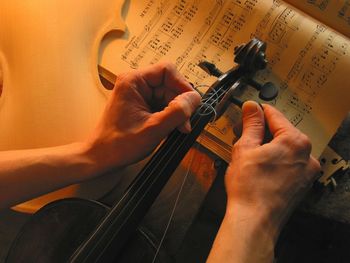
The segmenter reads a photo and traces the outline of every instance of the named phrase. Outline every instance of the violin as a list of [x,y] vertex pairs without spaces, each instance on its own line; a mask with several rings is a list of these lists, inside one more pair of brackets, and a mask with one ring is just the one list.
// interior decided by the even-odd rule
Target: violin
[[[201,62],[199,66],[218,78],[203,96],[201,104],[190,119],[192,127],[192,132],[186,135],[175,129],[162,144],[132,182],[118,202],[110,208],[96,201],[73,198],[54,201],[37,211],[22,228],[12,245],[7,256],[6,263],[23,262],[29,263],[66,262],[74,263],[91,262],[155,262],[146,257],[144,251],[136,255],[126,256],[129,244],[133,244],[135,239],[140,239],[137,229],[139,224],[175,170],[208,123],[219,117],[232,102],[238,105],[243,105],[234,95],[248,84],[258,89],[260,98],[267,100],[271,100],[275,98],[278,92],[275,86],[270,83],[262,85],[256,85],[252,78],[257,71],[265,68],[267,63],[265,53],[267,44],[257,39],[253,39],[249,42],[235,49],[235,61],[237,66],[224,73],[208,62]],[[161,262],[166,256],[159,255],[156,262]]]

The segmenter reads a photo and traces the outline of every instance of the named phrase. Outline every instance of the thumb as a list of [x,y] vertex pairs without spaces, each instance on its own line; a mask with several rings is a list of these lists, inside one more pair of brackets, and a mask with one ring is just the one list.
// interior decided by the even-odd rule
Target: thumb
[[265,126],[264,113],[262,108],[255,102],[251,101],[248,101],[243,104],[242,110],[243,118],[242,116],[243,124],[243,128],[242,135],[240,139],[240,144],[251,147],[255,147],[261,145],[263,141],[265,130]]
[[157,128],[159,133],[164,137],[177,127],[180,131],[189,132],[191,129],[189,119],[199,104],[201,99],[200,95],[195,91],[190,91],[181,94],[177,96],[161,111],[153,114],[152,119],[158,124],[159,124]]

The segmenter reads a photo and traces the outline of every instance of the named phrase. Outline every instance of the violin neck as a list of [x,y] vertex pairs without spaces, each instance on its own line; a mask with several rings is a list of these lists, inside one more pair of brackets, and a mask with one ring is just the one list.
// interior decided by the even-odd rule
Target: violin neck
[[181,133],[177,130],[173,131],[155,153],[150,160],[133,181],[124,194],[120,201],[115,205],[89,237],[80,247],[72,257],[70,262],[107,262],[113,260],[113,255],[118,255],[121,250],[129,238],[134,232],[145,215],[173,173],[205,127],[214,116],[214,112],[210,111],[206,114],[201,113],[198,109],[191,119],[192,131],[188,134]]

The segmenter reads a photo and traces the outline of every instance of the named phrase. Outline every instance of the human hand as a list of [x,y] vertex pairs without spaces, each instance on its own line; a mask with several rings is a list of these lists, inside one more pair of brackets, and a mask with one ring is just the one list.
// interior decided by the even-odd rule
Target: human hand
[[[225,176],[225,183],[227,194],[227,204],[226,213],[215,240],[207,262],[214,263],[218,262],[253,263],[273,263],[275,245],[281,228],[292,211],[310,187],[316,178],[316,174],[320,167],[319,163],[311,155],[311,145],[309,139],[289,122],[281,113],[271,106],[263,105],[264,111],[256,102],[246,102],[243,106],[243,132],[241,137],[234,146],[232,152],[232,159]],[[265,119],[273,138],[270,142],[263,144],[265,129]]]
[[[291,212],[311,186],[315,179],[320,167],[319,163],[314,157],[310,156],[311,150],[311,144],[308,138],[296,128],[278,111],[270,105],[263,105],[264,112],[257,103],[251,102],[246,102],[243,107],[243,132],[241,137],[233,147],[232,156],[232,160],[227,171],[225,180],[228,197],[227,209],[234,211],[238,209],[248,211],[249,215],[262,214],[271,226],[274,236],[276,239],[280,229]],[[262,145],[265,132],[265,118],[272,136],[272,141]]]
[[124,74],[118,75],[115,85],[102,117],[97,127],[88,141],[90,146],[93,159],[98,160],[99,165],[107,169],[124,166],[140,160],[147,156],[170,132],[176,128],[183,132],[190,132],[191,128],[189,118],[200,102],[200,96],[179,73],[172,64],[166,63],[160,63],[155,65],[142,69],[129,72]]

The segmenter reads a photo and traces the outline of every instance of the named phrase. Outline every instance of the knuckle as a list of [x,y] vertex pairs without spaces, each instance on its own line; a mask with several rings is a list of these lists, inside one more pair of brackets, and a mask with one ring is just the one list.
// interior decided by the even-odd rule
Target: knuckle
[[177,99],[172,100],[169,104],[169,106],[173,108],[175,112],[176,111],[182,111],[182,106],[179,100]]
[[319,161],[314,158],[311,158],[311,167],[314,172],[317,173],[321,171],[321,165]]
[[231,156],[233,161],[235,162],[239,162],[239,161],[241,158],[242,153],[242,149],[237,143],[232,147]]
[[303,133],[299,131],[292,133],[291,135],[291,133],[284,137],[284,144],[288,147],[293,151],[297,153],[297,154],[304,153],[308,155],[310,154],[312,146],[310,139]]
[[264,129],[264,126],[262,122],[258,120],[250,120],[250,121],[243,124],[243,126],[244,130],[248,129],[252,131],[260,131]]
[[169,70],[170,71],[175,70],[175,65],[172,63],[168,61],[161,61],[163,62],[159,62],[159,66],[165,70]]
[[240,139],[240,140],[237,141],[233,146],[233,151],[237,152],[241,152],[243,150],[248,148],[249,146],[249,142],[245,140]]
[[164,75],[165,73],[165,82],[166,80],[171,81],[176,81],[179,85],[182,81],[185,82],[185,81],[187,82],[183,76],[180,73],[174,64],[168,61],[163,61],[160,66],[163,72]]
[[311,147],[311,142],[308,136],[303,133],[299,133],[299,139],[298,137],[299,146],[302,148],[307,148],[307,149]]
[[186,92],[181,95],[184,99],[184,108],[186,117],[190,117],[195,110],[198,106],[200,102],[200,98],[199,100],[196,95],[194,96],[192,95],[197,93],[194,93],[190,94],[190,92]]
[[137,85],[136,86],[141,84],[143,79],[141,72],[137,70],[136,70],[129,73],[123,73],[118,75],[117,78],[116,83],[116,87],[119,89],[129,89],[130,86],[135,85]]
[[136,69],[133,73],[128,75],[128,79],[129,81],[133,81],[137,84],[139,84],[143,82],[143,76],[141,72],[142,71],[137,70]]
[[185,118],[189,118],[191,115],[191,110],[186,108],[185,106],[185,102],[183,100],[177,99],[173,99],[169,104],[169,105],[175,113],[181,115],[181,117]]
[[241,146],[240,147],[241,143],[239,139],[232,147],[232,151],[234,152],[239,150]]
[[299,133],[299,135],[296,139],[295,144],[296,142],[296,149],[298,152],[302,152],[307,154],[308,155],[310,154],[312,146],[311,143],[310,139],[304,134],[303,133]]
[[155,134],[154,131],[157,130],[158,130],[158,128],[162,123],[161,119],[156,117],[152,118],[149,118],[145,123],[142,128],[144,133],[151,135],[151,134]]

